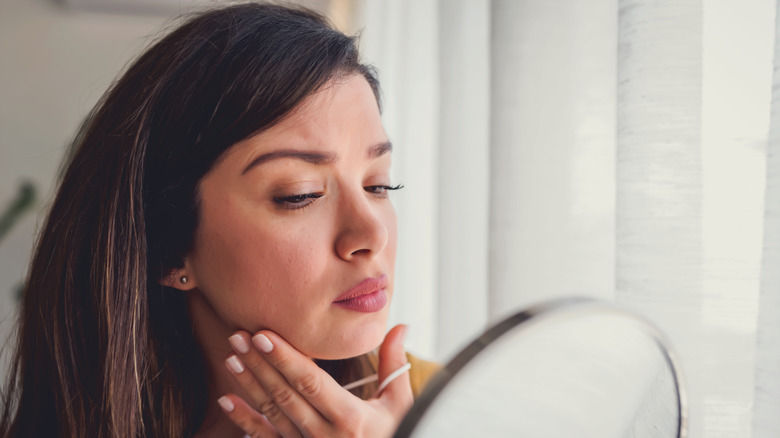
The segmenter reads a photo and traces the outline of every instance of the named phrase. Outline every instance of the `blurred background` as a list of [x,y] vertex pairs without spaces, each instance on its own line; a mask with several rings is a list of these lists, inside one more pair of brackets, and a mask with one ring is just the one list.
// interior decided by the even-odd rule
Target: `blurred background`
[[[384,122],[394,146],[394,177],[407,188],[393,196],[399,217],[399,247],[393,321],[411,325],[406,348],[423,357],[445,361],[490,323],[541,300],[578,294],[623,303],[656,323],[669,337],[680,356],[689,392],[692,437],[780,437],[780,224],[780,78],[778,71],[776,0],[315,0],[299,2],[325,13],[345,33],[360,32],[364,58],[379,68],[385,101]],[[228,2],[201,0],[1,0],[0,5],[0,309],[4,333],[11,329],[16,291],[23,280],[37,228],[44,217],[62,157],[80,121],[131,59],[184,13]]]

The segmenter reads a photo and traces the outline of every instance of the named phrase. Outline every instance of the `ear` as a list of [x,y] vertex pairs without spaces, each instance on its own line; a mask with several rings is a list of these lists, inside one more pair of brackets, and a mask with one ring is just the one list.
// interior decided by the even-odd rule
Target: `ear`
[[183,291],[188,291],[198,287],[194,276],[190,273],[188,273],[186,268],[176,268],[178,269],[173,269],[164,274],[159,283],[165,286],[174,288]]

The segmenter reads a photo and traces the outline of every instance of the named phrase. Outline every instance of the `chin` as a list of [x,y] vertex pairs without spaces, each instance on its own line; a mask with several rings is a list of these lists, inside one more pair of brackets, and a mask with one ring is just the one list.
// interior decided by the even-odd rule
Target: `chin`
[[386,329],[384,321],[382,324],[372,324],[371,327],[364,327],[360,330],[353,331],[360,336],[353,336],[349,334],[344,334],[323,340],[315,345],[311,345],[309,351],[301,350],[301,352],[314,359],[327,360],[337,360],[350,358],[362,355],[371,352],[380,346],[384,339]]

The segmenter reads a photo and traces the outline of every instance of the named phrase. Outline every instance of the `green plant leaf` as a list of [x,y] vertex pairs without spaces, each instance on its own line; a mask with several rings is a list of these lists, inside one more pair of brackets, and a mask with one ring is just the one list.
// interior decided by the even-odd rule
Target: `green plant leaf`
[[37,191],[35,185],[29,181],[23,181],[19,187],[16,195],[4,212],[0,217],[0,242],[2,240],[25,213],[31,210],[34,206],[37,196]]

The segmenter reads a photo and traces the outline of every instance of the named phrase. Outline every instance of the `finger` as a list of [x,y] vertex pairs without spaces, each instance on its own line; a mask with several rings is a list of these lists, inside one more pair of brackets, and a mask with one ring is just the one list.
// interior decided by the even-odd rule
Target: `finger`
[[[407,330],[406,325],[397,325],[389,331],[379,349],[378,379],[381,383],[391,374],[405,365],[408,361],[403,345],[404,338]],[[410,408],[413,402],[413,397],[408,370],[403,375],[399,376],[389,383],[380,396],[396,413],[403,414]]]
[[249,436],[253,438],[267,438],[280,436],[268,420],[252,408],[242,399],[235,395],[232,394],[221,397],[218,401],[219,405],[228,417]]
[[299,394],[326,419],[333,423],[339,423],[344,419],[357,415],[357,407],[356,403],[359,399],[348,391],[342,388],[334,379],[307,357],[302,354],[283,339],[271,331],[263,331],[253,336],[253,342],[263,353],[266,360],[278,370],[292,388]]
[[242,360],[236,355],[232,355],[225,360],[225,365],[248,395],[253,405],[259,407],[272,399],[265,392],[264,388],[260,384],[251,372],[246,372],[246,366]]
[[[287,380],[283,374],[273,366],[266,351],[272,351],[268,347],[271,343],[265,336],[261,336],[262,341],[258,342],[257,334],[253,339],[254,348],[245,356],[258,356],[258,366],[249,368],[263,387],[281,413],[293,423],[297,430],[305,436],[331,436],[332,429],[329,423],[317,409],[310,404]],[[289,360],[288,366],[294,367],[317,366],[309,358],[298,353],[298,356],[286,358]],[[325,373],[317,367],[321,373]]]
[[225,362],[226,366],[249,396],[254,407],[285,437],[295,437],[301,435],[297,427],[283,412],[256,376],[266,373],[276,373],[273,367],[269,365],[255,349],[250,347],[249,336],[247,332],[238,332],[229,338],[229,342],[237,355],[231,355]]

